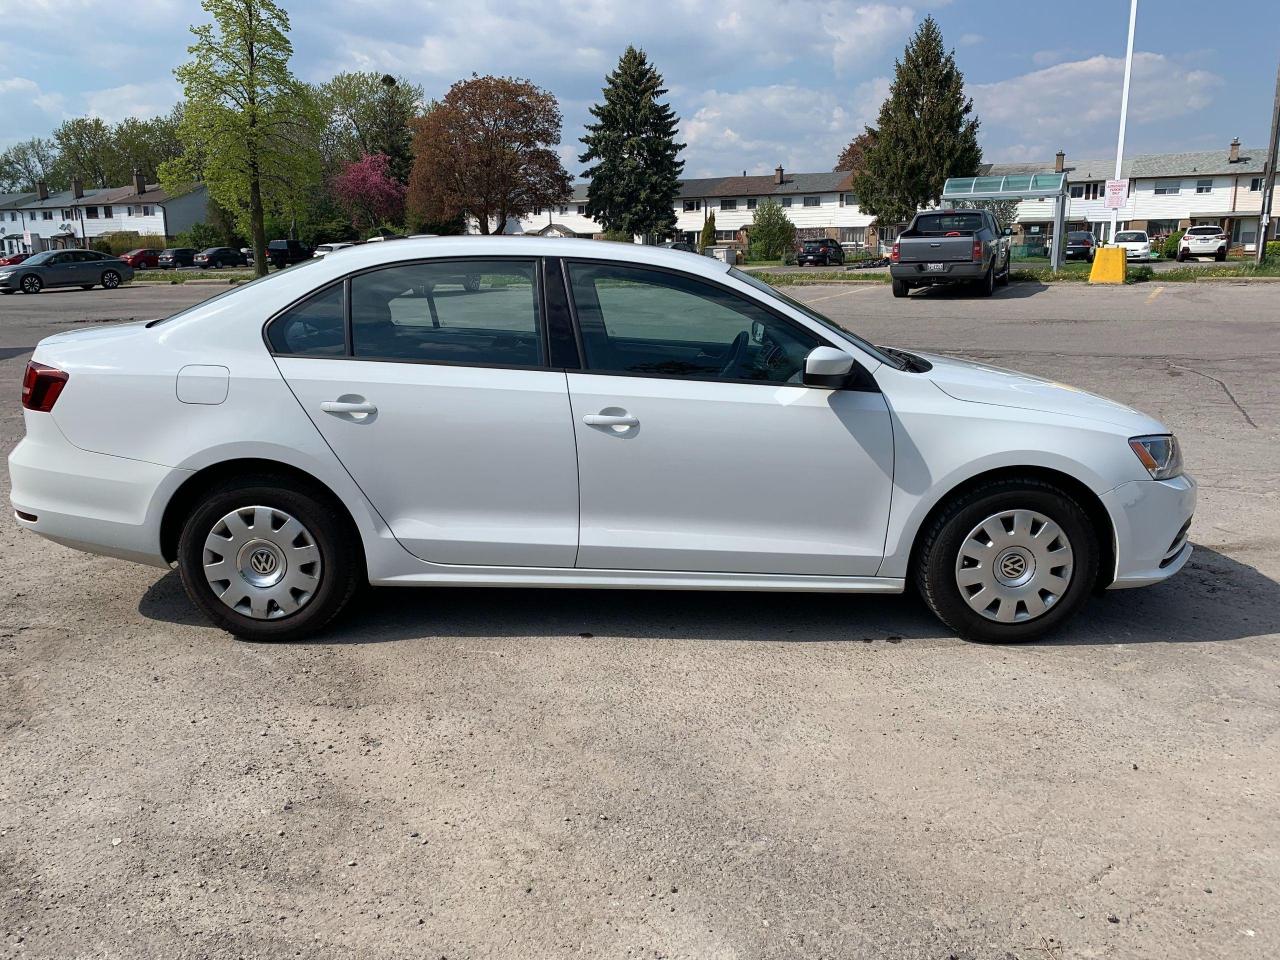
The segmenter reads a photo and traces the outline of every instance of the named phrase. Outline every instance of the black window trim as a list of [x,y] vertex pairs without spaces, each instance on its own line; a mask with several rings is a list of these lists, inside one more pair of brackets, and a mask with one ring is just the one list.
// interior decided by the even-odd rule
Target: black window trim
[[[804,383],[794,383],[708,376],[673,376],[657,373],[595,370],[588,365],[582,341],[581,328],[569,270],[574,264],[603,265],[646,270],[692,279],[717,289],[733,297],[746,300],[768,315],[799,331],[817,339],[818,345],[832,346],[848,353],[847,344],[836,344],[824,334],[805,326],[771,305],[720,282],[700,275],[659,265],[610,259],[568,257],[563,259],[564,279],[577,338],[582,365],[580,372],[587,375],[655,379],[682,382],[705,382],[749,385],[774,388],[785,387],[807,387]],[[873,375],[854,357],[855,370],[848,386],[842,389],[866,392],[880,392]],[[857,374],[860,369],[866,376]]]
[[[549,258],[536,255],[511,256],[491,255],[422,257],[371,265],[344,275],[309,291],[272,314],[263,324],[261,335],[269,354],[274,358],[331,361],[351,361],[516,370],[546,372],[578,372],[550,366],[548,361],[549,341],[542,263]],[[541,364],[500,364],[483,362],[355,356],[351,310],[351,283],[356,277],[387,269],[423,264],[470,262],[510,263],[514,261],[528,263],[533,266],[534,281],[538,284],[538,328]],[[344,355],[330,356],[294,353],[280,353],[274,350],[268,334],[271,325],[291,310],[312,297],[330,289],[339,283],[344,285]]]

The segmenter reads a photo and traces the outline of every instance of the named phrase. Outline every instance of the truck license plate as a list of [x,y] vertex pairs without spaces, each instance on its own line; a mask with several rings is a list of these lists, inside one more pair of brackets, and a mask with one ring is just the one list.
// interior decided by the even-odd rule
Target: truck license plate
[[926,263],[926,270],[930,272],[940,272],[944,270],[944,263]]

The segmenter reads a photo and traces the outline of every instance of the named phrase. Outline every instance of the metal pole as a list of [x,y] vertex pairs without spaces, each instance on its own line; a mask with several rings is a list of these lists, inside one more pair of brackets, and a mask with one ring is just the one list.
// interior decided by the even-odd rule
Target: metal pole
[[1260,265],[1264,262],[1267,231],[1274,200],[1277,157],[1278,147],[1280,143],[1280,67],[1278,67],[1270,140],[1267,157],[1263,170],[1263,194],[1259,220],[1259,229],[1256,247],[1256,263]]
[[[1132,66],[1133,52],[1138,0],[1131,0],[1131,6],[1125,67],[1122,94],[1122,99],[1114,179],[1121,180],[1124,143]],[[1114,245],[1119,213],[1118,209],[1112,209],[1111,221],[1110,243]]]

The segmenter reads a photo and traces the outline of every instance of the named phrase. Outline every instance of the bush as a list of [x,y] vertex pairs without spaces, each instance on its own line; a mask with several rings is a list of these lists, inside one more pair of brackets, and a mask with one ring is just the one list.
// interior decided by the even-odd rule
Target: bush
[[119,231],[106,234],[94,239],[92,243],[92,248],[101,252],[117,255],[139,248],[162,249],[167,245],[167,239],[162,235],[144,235],[134,231]]
[[1152,267],[1145,265],[1140,265],[1127,271],[1126,282],[1136,283],[1149,281],[1155,276]]
[[190,228],[177,235],[177,246],[202,250],[210,247],[226,245],[224,236],[222,231],[215,227],[205,223],[196,223]]
[[1164,258],[1171,259],[1176,259],[1180,242],[1185,232],[1184,230],[1178,230],[1166,237],[1161,248],[1161,254]]
[[93,240],[90,245],[90,249],[100,252],[109,254],[112,253],[110,242],[101,236]]
[[602,236],[603,240],[622,243],[634,243],[634,237],[624,230],[611,230],[605,232]]
[[769,260],[781,258],[794,249],[796,230],[778,201],[768,197],[759,203],[754,213],[752,225],[749,235],[749,248],[751,260]]
[[1264,262],[1275,264],[1280,264],[1280,240],[1267,242],[1264,251]]
[[715,236],[716,232],[714,211],[711,211],[708,215],[703,227],[699,238],[698,249],[700,253],[705,253],[707,248],[715,244],[716,241]]

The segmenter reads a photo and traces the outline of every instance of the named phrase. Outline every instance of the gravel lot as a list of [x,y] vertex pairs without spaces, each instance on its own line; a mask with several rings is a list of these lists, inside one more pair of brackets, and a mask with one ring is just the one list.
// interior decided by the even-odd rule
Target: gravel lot
[[[986,301],[943,289],[893,301],[886,285],[789,289],[880,343],[966,355],[1066,381],[1148,410],[1178,431],[1201,489],[1191,565],[1167,585],[1098,597],[1069,629],[1042,644],[987,648],[955,641],[912,598],[491,590],[375,591],[323,641],[282,647],[242,644],[203,624],[185,599],[176,574],[77,554],[0,524],[0,957],[320,957],[1021,958],[1273,957],[1280,953],[1280,452],[1280,325],[1275,286],[1153,283],[1117,289],[1016,284]],[[1,447],[7,452],[22,434],[17,378],[37,338],[78,325],[161,315],[219,290],[206,286],[55,292],[0,300]]]

